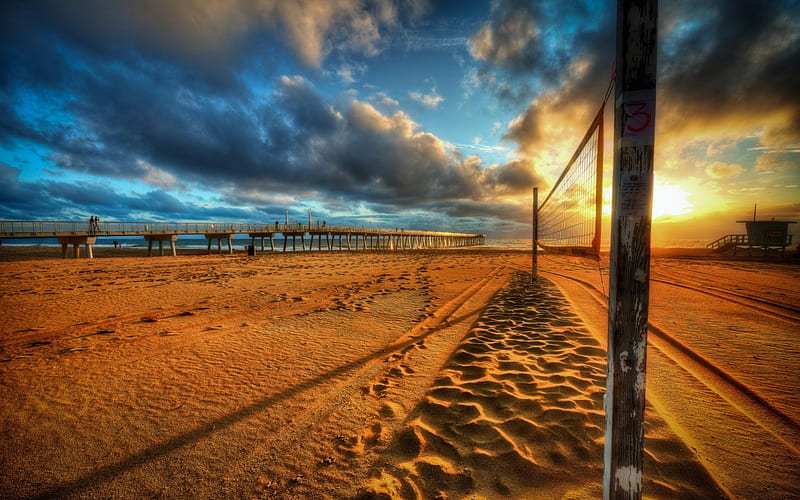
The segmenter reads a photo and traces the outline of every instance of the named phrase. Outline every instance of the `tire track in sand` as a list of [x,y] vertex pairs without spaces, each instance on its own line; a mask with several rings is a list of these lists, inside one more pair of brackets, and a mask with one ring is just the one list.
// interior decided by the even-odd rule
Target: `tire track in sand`
[[[371,480],[358,499],[398,498],[405,499],[430,498],[596,498],[602,495],[602,439],[604,432],[605,353],[567,301],[547,279],[531,284],[529,274],[517,273],[510,286],[498,294],[450,358],[420,404],[410,414],[375,470]],[[708,474],[666,428],[665,422],[655,415],[648,420],[646,467],[656,471],[645,478],[645,496],[664,498],[725,498]]]
[[[649,369],[663,370],[662,375],[670,374],[670,379],[648,376],[648,399],[663,415],[670,415],[671,425],[684,441],[692,447],[731,498],[782,498],[800,493],[800,474],[795,465],[800,458],[800,424],[773,405],[740,380],[682,342],[666,328],[662,328],[649,322],[649,343],[655,350],[648,361]],[[559,278],[556,282],[575,303],[581,304],[577,294],[585,293],[601,312],[607,311],[607,298],[594,284],[573,276],[549,271],[542,271]],[[749,474],[775,477],[772,492],[754,491],[748,478]],[[732,434],[740,441],[748,442],[749,456],[738,456],[737,448],[730,448],[724,443]],[[607,317],[597,318],[595,313],[587,310],[586,315],[595,325],[594,332],[606,332]],[[702,401],[703,408],[699,413],[692,410],[695,406],[684,404],[690,400]],[[736,455],[736,468],[728,462]],[[607,339],[597,338],[605,345]]]
[[[353,484],[363,483],[376,454],[385,447],[396,429],[432,382],[434,375],[492,297],[508,281],[509,271],[502,266],[498,266],[484,277],[470,286],[371,357],[353,373],[339,379],[303,411],[302,417],[294,419],[291,426],[280,430],[270,444],[271,451],[260,450],[248,459],[252,463],[263,463],[264,455],[279,449],[281,454],[291,454],[299,464],[281,472],[282,478],[251,486],[253,490],[270,498],[344,498],[351,495]],[[326,435],[328,439],[312,446],[302,437],[304,432]]]
[[[683,343],[667,330],[648,321],[650,338],[654,346],[692,375],[699,381],[725,398],[735,408],[746,415],[755,423],[781,440],[800,458],[800,424],[780,410],[745,384],[732,375],[716,365],[710,360]],[[607,299],[593,284],[567,275],[546,271],[548,273],[572,280],[585,288],[602,307],[607,308]]]
[[[279,498],[288,492],[293,496],[313,498],[317,492],[349,491],[351,483],[338,481],[325,474],[325,469],[339,469],[339,474],[347,474],[370,461],[370,449],[390,433],[388,429],[377,431],[378,440],[367,437],[368,429],[362,426],[364,416],[386,418],[384,398],[373,399],[366,388],[376,389],[388,374],[396,381],[399,375],[411,381],[418,373],[406,369],[399,372],[392,370],[398,359],[395,354],[410,356],[415,352],[427,353],[435,350],[423,348],[450,332],[450,347],[442,347],[438,355],[444,359],[469,326],[469,321],[505,282],[508,274],[502,267],[497,267],[487,276],[471,285],[398,338],[372,354],[336,367],[318,376],[299,382],[288,389],[255,402],[213,420],[200,424],[192,430],[141,450],[122,461],[101,467],[89,474],[59,485],[41,493],[38,498],[62,497],[92,491],[132,469],[167,459],[180,463],[180,456],[174,456],[175,452],[199,442],[212,449],[204,451],[230,469],[254,471],[236,484],[236,489]],[[242,432],[235,426],[249,419],[255,419],[268,409],[281,416],[285,406],[291,415],[277,425],[268,443],[255,443],[250,450],[232,450],[225,447],[225,440],[205,439],[224,432]],[[288,456],[292,457],[292,465],[277,476],[265,479],[257,473]],[[322,434],[330,438],[317,443],[308,443],[307,434],[310,426],[323,427]],[[364,404],[348,406],[347,401],[366,402],[369,411],[364,414]],[[356,446],[348,446],[346,437],[355,437]],[[422,379],[416,383],[424,389],[430,382]],[[302,412],[298,415],[297,404],[302,405]],[[412,403],[398,402],[394,407]],[[387,394],[394,390],[387,384]],[[343,422],[349,422],[343,430]]]

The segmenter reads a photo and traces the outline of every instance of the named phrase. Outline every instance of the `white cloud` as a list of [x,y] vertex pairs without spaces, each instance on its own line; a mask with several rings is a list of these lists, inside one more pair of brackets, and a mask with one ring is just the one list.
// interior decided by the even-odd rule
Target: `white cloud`
[[349,85],[356,82],[365,73],[367,68],[365,64],[361,63],[344,63],[336,69],[335,73],[344,84]]
[[435,88],[433,88],[430,94],[423,94],[417,91],[409,92],[411,99],[419,103],[425,107],[431,109],[436,109],[440,103],[444,101],[444,98],[438,95]]
[[379,92],[370,97],[370,101],[376,105],[387,107],[395,107],[399,106],[399,102],[388,95],[384,92]]
[[467,99],[472,96],[475,92],[480,86],[481,82],[479,74],[476,68],[470,68],[465,75],[462,81],[461,85],[464,91],[464,98]]

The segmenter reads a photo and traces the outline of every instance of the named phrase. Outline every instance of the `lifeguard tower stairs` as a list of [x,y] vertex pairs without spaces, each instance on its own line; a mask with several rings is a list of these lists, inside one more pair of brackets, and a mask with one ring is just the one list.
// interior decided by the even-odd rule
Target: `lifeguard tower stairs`
[[794,221],[754,221],[736,221],[746,225],[746,234],[730,234],[721,237],[706,246],[714,253],[721,253],[730,252],[734,255],[741,254],[765,254],[775,253],[784,254],[786,247],[792,245],[792,235],[788,232],[789,224],[794,224]]

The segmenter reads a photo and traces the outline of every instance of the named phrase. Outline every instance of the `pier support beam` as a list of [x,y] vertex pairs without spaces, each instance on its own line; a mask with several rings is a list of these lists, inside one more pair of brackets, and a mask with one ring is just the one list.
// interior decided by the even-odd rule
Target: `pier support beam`
[[283,234],[284,240],[283,251],[286,252],[287,241],[290,236],[292,239],[292,250],[296,252],[296,237],[299,236],[301,237],[301,241],[304,251],[305,249],[305,240],[304,242],[305,231],[285,231],[281,234]]
[[68,236],[56,238],[58,242],[62,247],[62,258],[66,258],[68,245],[73,245],[75,258],[80,258],[80,245],[85,245],[87,250],[87,255],[89,259],[93,259],[93,252],[92,247],[96,242],[96,237],[92,236]]
[[233,249],[231,241],[233,237],[233,233],[208,233],[204,235],[206,237],[208,244],[208,254],[211,254],[211,250],[212,240],[217,240],[217,247],[218,253],[222,254],[222,240],[224,239],[227,241],[228,253],[233,255]]
[[254,249],[254,255],[255,253],[255,240],[260,237],[260,242],[261,252],[265,251],[264,244],[264,238],[269,238],[270,242],[270,247],[271,251],[274,251],[274,244],[273,239],[275,232],[249,232],[248,234],[251,239],[251,244]]
[[329,251],[331,247],[329,238],[330,232],[326,231],[319,231],[316,230],[308,232],[311,236],[311,240],[309,248],[311,250],[313,250],[313,245],[314,237],[317,236],[317,241],[318,251],[322,251],[322,236],[324,235],[326,239],[326,246]]
[[160,256],[164,256],[163,246],[163,242],[168,241],[170,244],[171,251],[173,256],[177,255],[175,242],[177,241],[179,235],[173,234],[150,234],[146,235],[143,235],[148,244],[148,257],[152,256],[152,250],[153,242],[156,241],[158,242]]

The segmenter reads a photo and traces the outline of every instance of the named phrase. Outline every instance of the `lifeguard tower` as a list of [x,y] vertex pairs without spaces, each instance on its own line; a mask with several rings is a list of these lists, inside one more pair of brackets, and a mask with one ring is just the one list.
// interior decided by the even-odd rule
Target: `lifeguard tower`
[[763,221],[751,220],[753,221],[737,221],[737,223],[744,223],[746,227],[746,234],[732,234],[724,236],[706,246],[714,253],[721,253],[732,249],[734,255],[741,253],[749,254],[760,253],[765,255],[771,253],[779,253],[783,256],[786,247],[792,245],[792,236],[789,232],[789,224],[795,224],[795,221],[777,221],[773,220]]

